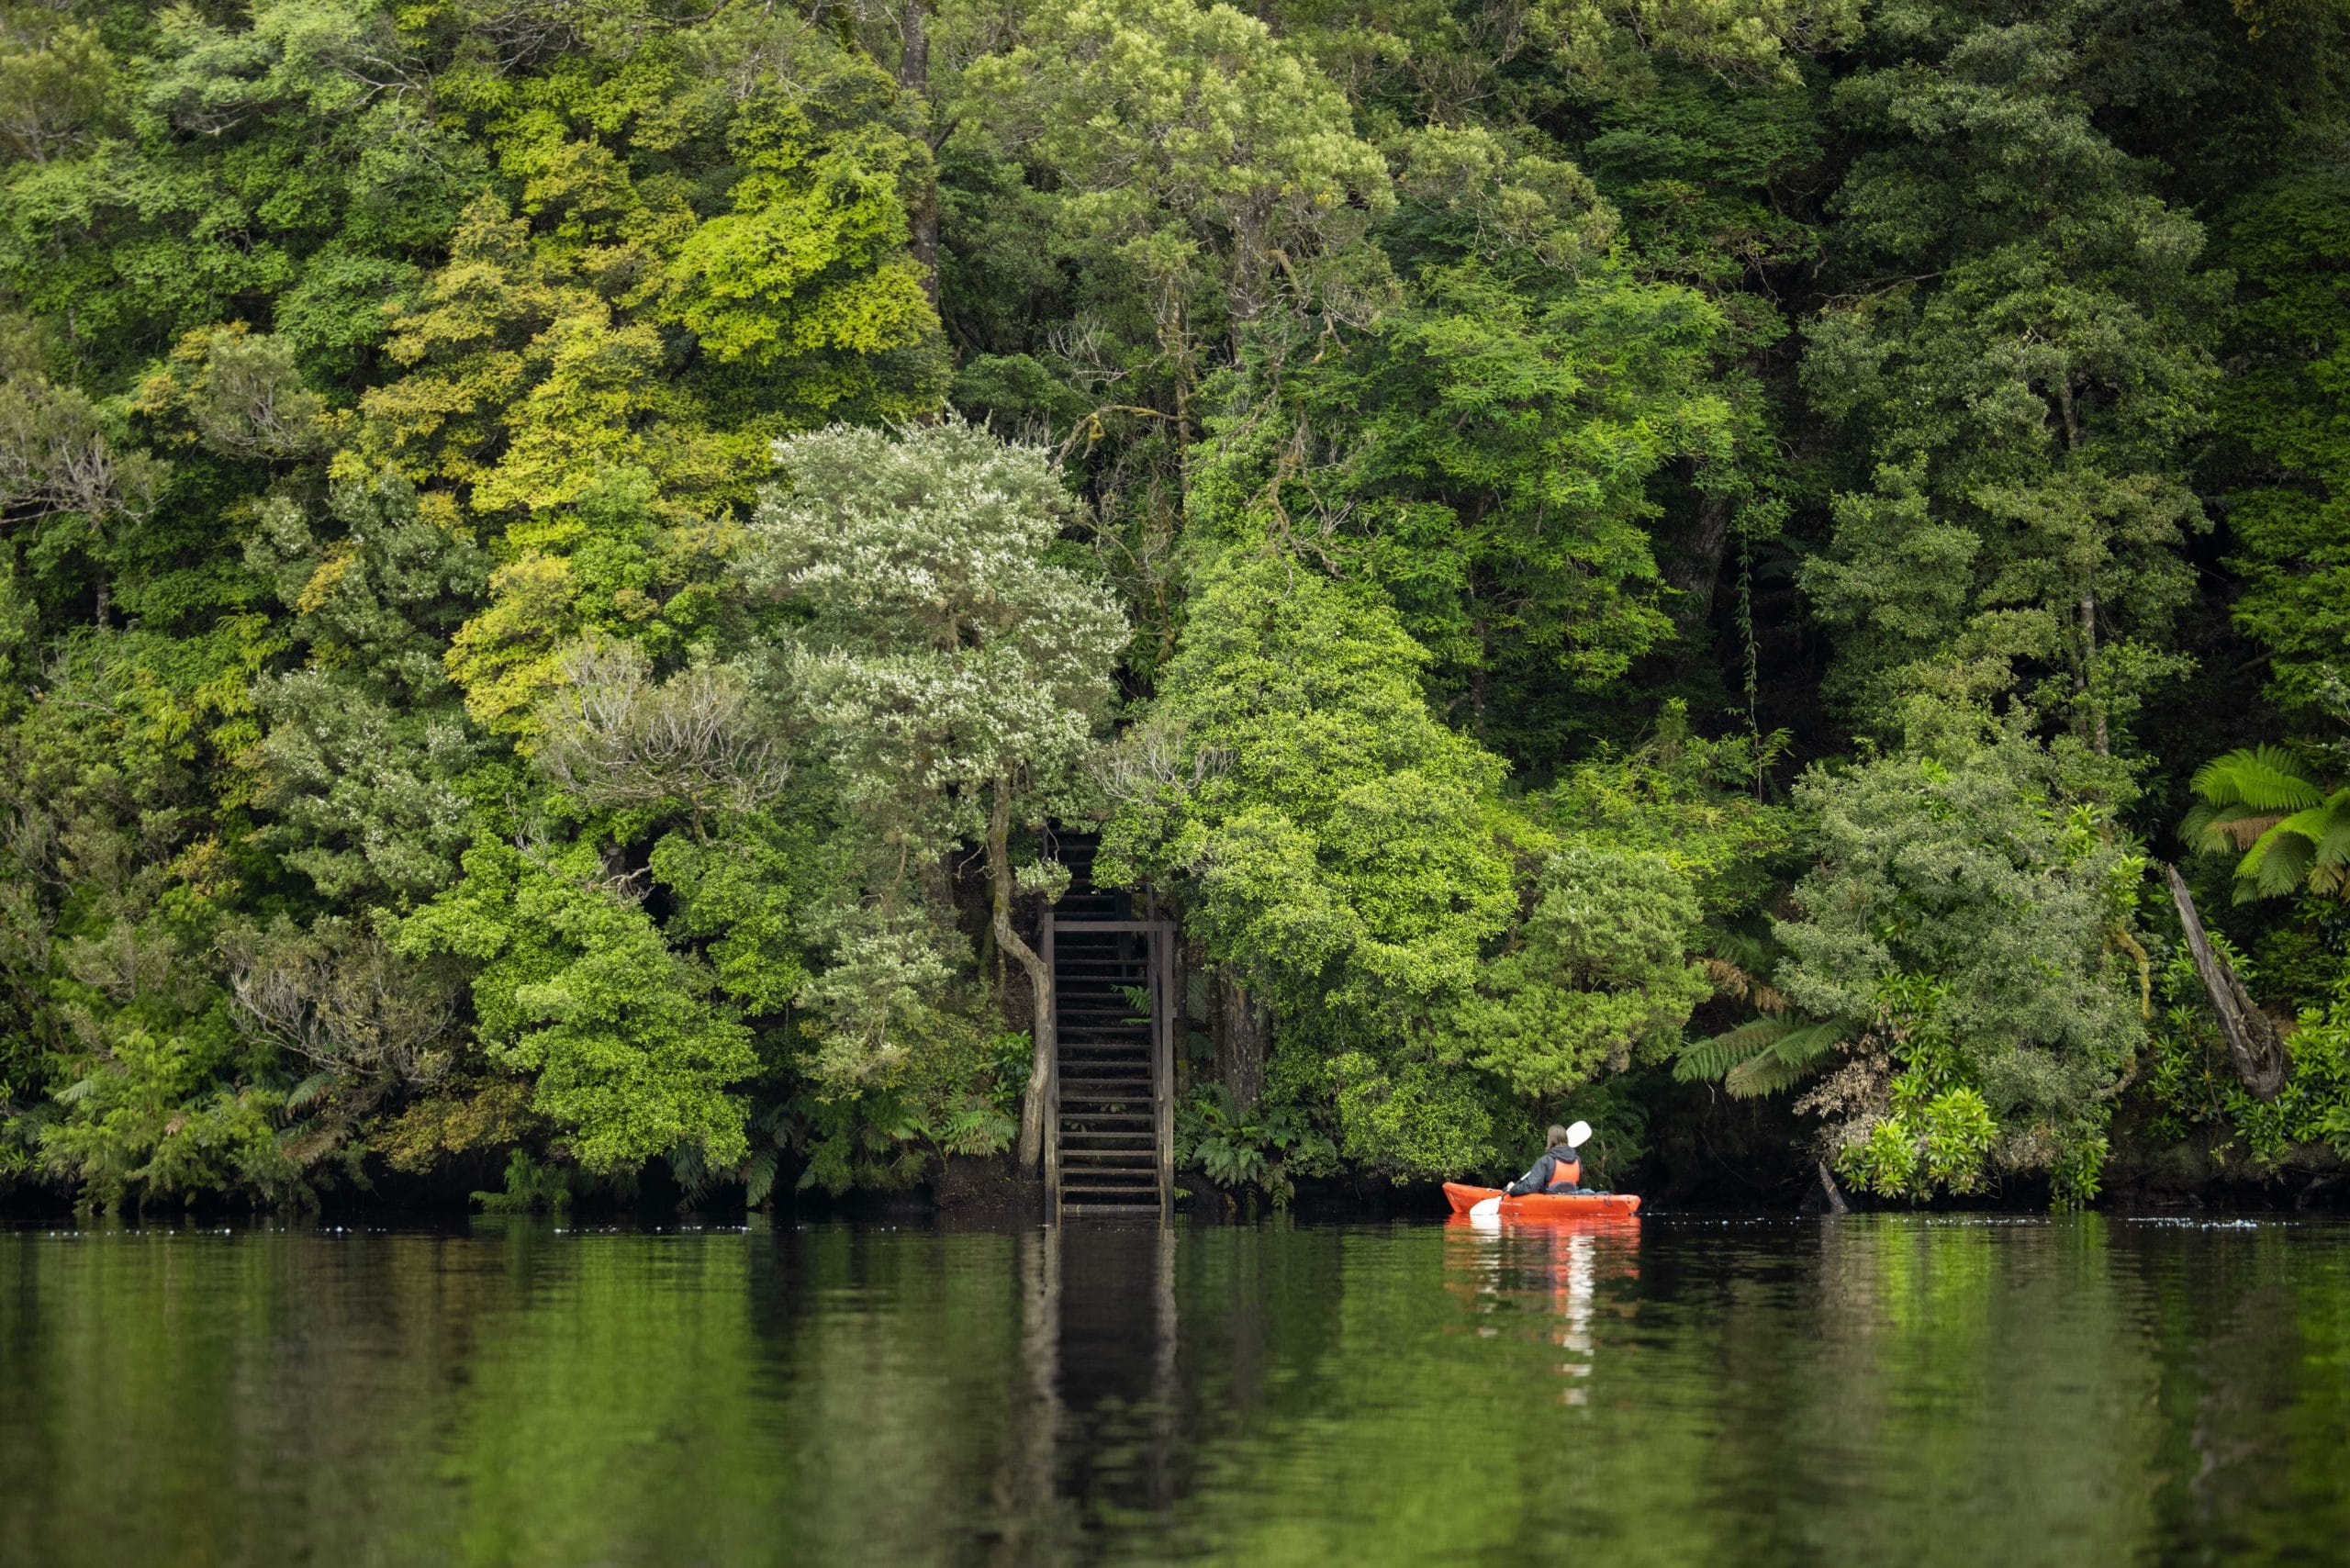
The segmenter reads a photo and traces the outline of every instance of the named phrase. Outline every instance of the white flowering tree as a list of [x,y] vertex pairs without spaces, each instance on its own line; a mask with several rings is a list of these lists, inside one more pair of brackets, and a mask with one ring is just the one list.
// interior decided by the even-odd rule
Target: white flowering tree
[[[1008,848],[1014,823],[1041,823],[1079,794],[1111,714],[1115,663],[1130,634],[1119,605],[1101,584],[1047,557],[1077,510],[1046,454],[951,420],[889,432],[839,426],[778,443],[782,479],[757,508],[740,570],[754,590],[786,603],[796,615],[769,664],[769,678],[808,721],[817,747],[837,773],[844,807],[867,830],[886,890],[863,889],[871,908],[842,924],[845,932],[873,924],[940,930],[946,921],[888,919],[890,898],[966,844],[984,845],[995,941],[1029,978],[1035,1004],[1034,1058],[1020,1125],[1018,1159],[1029,1170],[1042,1158],[1042,1090],[1053,1047],[1051,974],[1010,921],[1015,888],[1057,893],[1068,873],[1042,863],[1015,869]],[[876,1064],[896,1048],[882,1024],[844,1053]]]

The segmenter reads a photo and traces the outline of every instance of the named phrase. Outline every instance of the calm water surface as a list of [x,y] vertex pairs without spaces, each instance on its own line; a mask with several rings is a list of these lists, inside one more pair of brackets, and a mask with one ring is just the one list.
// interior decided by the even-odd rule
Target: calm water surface
[[2180,1224],[2086,1219],[1650,1220],[1618,1229],[1477,1229],[1435,1225],[970,1231],[842,1226],[645,1234],[481,1220],[461,1233],[136,1230],[0,1234],[0,1562],[31,1564],[1315,1563],[1712,1564],[2298,1563],[2350,1562],[2350,1228],[2315,1224]]

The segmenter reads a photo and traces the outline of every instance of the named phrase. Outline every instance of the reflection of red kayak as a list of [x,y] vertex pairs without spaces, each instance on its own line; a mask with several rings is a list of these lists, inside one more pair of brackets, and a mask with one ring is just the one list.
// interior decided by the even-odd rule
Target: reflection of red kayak
[[1499,1214],[1505,1218],[1533,1219],[1620,1218],[1636,1215],[1641,1201],[1636,1194],[1532,1194],[1522,1197],[1505,1197],[1501,1190],[1447,1182],[1443,1189],[1454,1214],[1465,1214],[1481,1200],[1500,1197]]

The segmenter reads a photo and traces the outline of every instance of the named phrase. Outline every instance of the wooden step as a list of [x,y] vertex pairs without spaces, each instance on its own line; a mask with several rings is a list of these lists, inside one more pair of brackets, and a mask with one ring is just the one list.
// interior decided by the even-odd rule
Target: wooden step
[[1154,1221],[1164,1215],[1167,1193],[1160,1163],[1161,1105],[1157,1055],[1160,1023],[1153,1020],[1155,970],[1147,931],[1069,930],[1067,923],[1142,920],[1147,905],[1143,898],[1097,885],[1091,879],[1097,844],[1092,834],[1055,836],[1052,856],[1070,869],[1072,883],[1058,904],[1054,948],[1057,1103],[1051,1133],[1058,1173],[1054,1197],[1057,1215]]

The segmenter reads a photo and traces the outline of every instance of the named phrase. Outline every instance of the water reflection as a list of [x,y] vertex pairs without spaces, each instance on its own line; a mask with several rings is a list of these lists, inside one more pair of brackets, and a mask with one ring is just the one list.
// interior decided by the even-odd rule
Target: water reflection
[[[1489,1315],[1497,1307],[1516,1307],[1515,1321],[1530,1326],[1564,1353],[1557,1371],[1567,1381],[1560,1394],[1561,1403],[1578,1406],[1587,1403],[1595,1354],[1593,1319],[1603,1281],[1610,1284],[1637,1280],[1641,1222],[1636,1217],[1548,1221],[1453,1215],[1445,1226],[1445,1268],[1448,1286],[1455,1298]],[[1626,1318],[1634,1315],[1638,1304],[1628,1292],[1609,1291]],[[1505,1330],[1489,1321],[1478,1332],[1491,1336]]]
[[997,1525],[989,1532],[993,1562],[1044,1563],[1069,1560],[1080,1541],[1125,1518],[1165,1516],[1178,1502],[1182,1404],[1179,1383],[1180,1318],[1176,1289],[1177,1233],[1160,1226],[1047,1227],[1018,1235],[1020,1372],[1012,1397],[1001,1482],[991,1492]]
[[2274,1563],[2341,1561],[2350,1530],[2350,1232],[2314,1225],[2202,1230],[2112,1221],[1673,1221],[1618,1225],[924,1230],[833,1226],[655,1235],[561,1233],[543,1224],[482,1223],[453,1234],[133,1231],[0,1237],[0,1562],[671,1563],[1520,1562],[1570,1551],[1618,1567],[1703,1562]]

